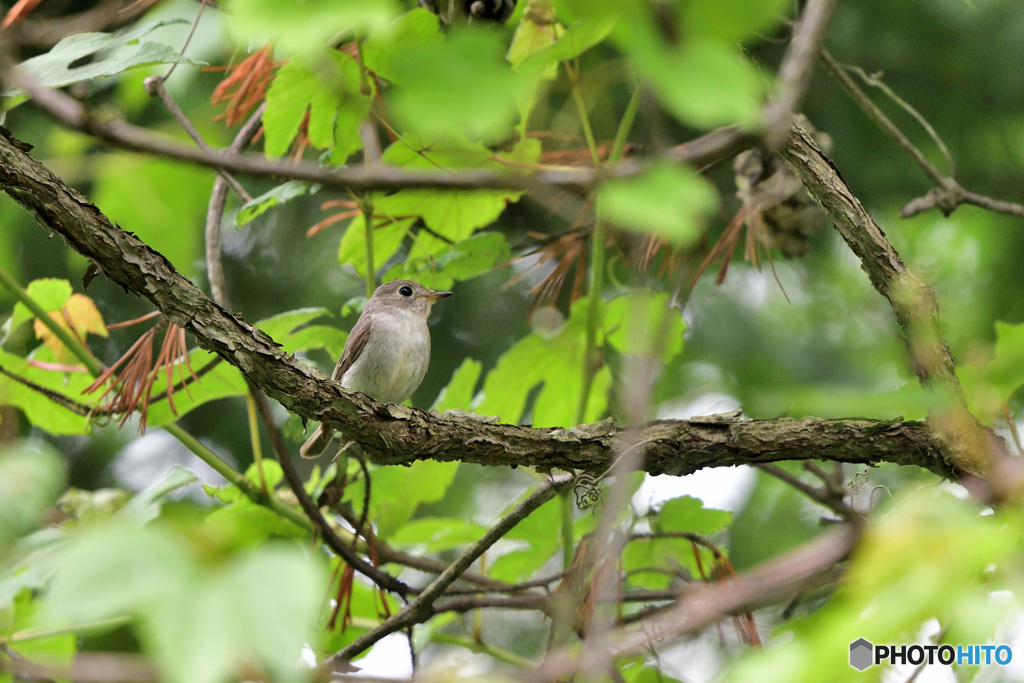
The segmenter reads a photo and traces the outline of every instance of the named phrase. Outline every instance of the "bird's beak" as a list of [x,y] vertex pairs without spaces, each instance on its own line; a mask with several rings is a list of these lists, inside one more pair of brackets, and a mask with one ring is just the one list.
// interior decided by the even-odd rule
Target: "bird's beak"
[[432,301],[436,301],[450,296],[454,293],[450,291],[431,291],[430,293],[423,295],[423,297]]

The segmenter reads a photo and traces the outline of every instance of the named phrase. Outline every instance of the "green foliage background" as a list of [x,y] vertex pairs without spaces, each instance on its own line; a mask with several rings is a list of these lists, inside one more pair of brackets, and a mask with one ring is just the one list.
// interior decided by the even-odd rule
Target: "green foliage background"
[[[736,257],[724,286],[705,275],[685,300],[685,317],[671,307],[681,274],[630,267],[625,255],[646,234],[659,235],[698,261],[739,208],[729,168],[700,176],[678,166],[658,166],[641,177],[602,186],[595,201],[599,216],[624,225],[601,268],[600,300],[555,298],[564,326],[531,325],[529,292],[543,268],[506,287],[532,260],[511,261],[573,227],[584,206],[505,191],[403,190],[373,197],[373,264],[367,263],[365,219],[357,214],[307,238],[306,230],[332,213],[322,203],[349,197],[323,188],[246,179],[253,202],[230,199],[222,241],[233,308],[291,351],[329,372],[360,309],[368,272],[381,279],[407,277],[457,294],[435,308],[432,366],[412,405],[467,410],[542,427],[628,415],[623,396],[630,357],[656,360],[648,417],[670,418],[742,407],[747,416],[925,417],[928,401],[911,370],[891,312],[840,239],[830,231],[815,236],[809,257],[756,269]],[[169,681],[220,681],[257,664],[274,681],[303,677],[295,666],[304,645],[319,655],[336,651],[382,618],[381,597],[357,581],[351,600],[353,623],[343,632],[324,628],[323,607],[338,560],[309,546],[307,525],[252,503],[235,485],[207,476],[205,490],[192,480],[197,461],[152,435],[174,421],[256,484],[274,492],[282,477],[275,463],[254,464],[242,379],[224,363],[175,400],[180,418],[159,402],[149,412],[147,437],[70,414],[12,382],[0,381],[0,400],[19,406],[17,433],[0,457],[0,643],[26,657],[66,663],[78,650],[145,652]],[[538,162],[544,141],[524,136],[526,129],[573,137],[581,149],[585,132],[573,97],[582,96],[596,141],[614,141],[639,79],[648,96],[626,138],[641,154],[679,143],[720,124],[755,124],[785,45],[787,4],[776,0],[658,3],[675,23],[667,32],[644,2],[555,2],[566,32],[554,47],[517,46],[506,60],[525,2],[505,27],[439,30],[435,16],[397,3],[310,1],[293,13],[267,0],[229,0],[223,12],[210,10],[167,87],[211,146],[224,148],[232,139],[207,99],[222,76],[195,65],[238,62],[251,47],[273,39],[283,65],[268,92],[261,147],[270,158],[284,156],[305,124],[312,157],[332,165],[360,164],[360,128],[377,94],[401,138],[383,137],[382,162],[413,169],[513,168]],[[989,513],[928,473],[884,466],[856,475],[848,465],[853,504],[873,521],[836,593],[807,596],[791,613],[768,607],[755,620],[771,647],[753,651],[728,637],[701,645],[718,652],[722,680],[820,680],[852,678],[845,659],[849,641],[912,642],[936,618],[947,643],[999,642],[1016,613],[1016,600],[993,600],[996,589],[1015,595],[1021,573],[1019,509]],[[968,207],[901,220],[899,207],[930,189],[926,177],[818,70],[804,109],[817,128],[833,136],[835,163],[911,268],[938,292],[944,329],[974,414],[1003,431],[1020,410],[1024,230],[1017,219]],[[1024,182],[1024,85],[1019,64],[1024,22],[1016,2],[843,2],[825,41],[836,59],[877,73],[944,136],[966,188],[1017,200]],[[4,125],[34,145],[36,157],[205,289],[202,223],[214,173],[115,150],[56,126],[29,103],[8,110]],[[380,538],[398,549],[450,561],[533,486],[539,474],[421,461],[409,468],[375,468],[369,514]],[[821,533],[819,520],[830,513],[775,479],[759,472],[732,511],[713,510],[684,495],[650,507],[638,496],[630,523],[633,529],[707,534],[741,571]],[[85,102],[164,135],[187,139],[160,104],[144,95],[142,80],[175,60],[196,5],[183,0],[161,4],[126,33],[80,85]],[[4,195],[0,199],[0,266],[51,311],[81,286],[86,264]],[[481,648],[490,666],[539,661],[546,645],[543,626],[505,613],[438,617],[416,632],[426,662],[442,663],[460,648]],[[482,573],[511,583],[549,574],[561,567],[560,506],[552,501],[527,518],[488,554]],[[56,360],[32,335],[31,315],[0,289],[0,312],[7,316],[0,366],[77,399],[89,378],[43,370],[27,362]],[[700,576],[688,542],[664,539],[628,545],[621,559],[629,588],[665,588],[671,572]],[[147,304],[100,276],[87,289],[108,324],[148,313]],[[691,679],[686,667],[669,657],[624,663],[628,681]],[[325,46],[341,30],[363,35],[362,58],[389,86],[362,77],[355,57]],[[100,361],[112,364],[138,335],[133,327],[88,340]],[[880,95],[877,100],[941,169],[945,162],[911,117]],[[26,64],[44,85],[65,86],[69,75],[41,55]],[[43,514],[69,486],[60,506],[69,519],[59,528],[41,525]],[[605,360],[589,379],[582,372],[589,334]],[[279,415],[295,448],[303,437],[298,417]],[[366,487],[361,480],[347,487],[344,499],[359,511]],[[576,513],[575,539],[594,529],[596,516]],[[304,473],[316,491],[324,473],[315,465]],[[202,368],[211,355],[195,349],[190,363]],[[963,667],[957,680],[982,679],[979,670]],[[563,60],[579,73],[576,92]]]

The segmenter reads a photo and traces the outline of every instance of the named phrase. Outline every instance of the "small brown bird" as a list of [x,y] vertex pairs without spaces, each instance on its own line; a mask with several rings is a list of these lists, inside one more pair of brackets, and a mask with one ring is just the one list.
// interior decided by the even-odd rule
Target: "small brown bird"
[[[380,285],[372,295],[347,339],[343,352],[331,376],[349,390],[361,392],[380,402],[396,404],[407,399],[421,383],[429,364],[431,345],[427,320],[433,304],[440,299],[450,296],[452,292],[431,290],[418,283],[406,280],[397,280]],[[320,425],[300,449],[300,455],[309,458],[318,457],[325,451],[333,435],[333,428]]]

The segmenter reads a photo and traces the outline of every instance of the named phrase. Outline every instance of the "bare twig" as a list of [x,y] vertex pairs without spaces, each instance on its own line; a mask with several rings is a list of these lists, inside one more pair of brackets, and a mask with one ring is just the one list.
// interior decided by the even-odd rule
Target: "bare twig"
[[813,587],[829,584],[837,578],[832,566],[845,559],[858,537],[847,529],[826,534],[777,558],[773,559],[734,579],[708,584],[694,584],[684,589],[680,600],[672,607],[634,627],[618,629],[599,639],[592,652],[603,652],[602,658],[590,658],[583,654],[566,649],[551,653],[537,670],[526,675],[525,680],[538,682],[561,680],[577,674],[596,674],[604,672],[604,661],[639,653],[651,646],[700,630],[730,615],[782,600]]
[[375,628],[363,633],[343,649],[323,662],[321,669],[331,669],[336,663],[350,660],[356,655],[364,651],[385,636],[412,625],[421,623],[433,615],[433,604],[456,579],[490,547],[536,509],[554,497],[559,489],[571,481],[571,475],[560,475],[544,482],[532,493],[474,543],[408,605]]
[[[230,298],[223,270],[220,233],[227,196],[228,180],[232,176],[220,174],[215,181],[208,205],[204,235],[205,239],[207,270],[213,299],[226,309],[231,309]],[[240,129],[229,148],[230,153],[238,153],[248,146],[258,131],[260,126],[264,105],[261,105]]]
[[[264,177],[287,178],[321,184],[326,187],[348,191],[393,190],[408,188],[479,189],[525,190],[546,186],[581,191],[592,189],[602,178],[634,176],[647,168],[647,164],[634,160],[626,160],[608,169],[599,170],[584,168],[538,170],[532,173],[500,172],[487,169],[452,171],[416,171],[377,164],[370,167],[359,166],[337,169],[326,169],[313,162],[301,161],[297,163],[272,161],[258,155],[212,153],[183,145],[171,139],[156,136],[147,130],[122,121],[105,121],[90,115],[83,105],[60,91],[42,88],[15,68],[10,74],[15,85],[32,96],[34,103],[64,126],[90,135],[122,149],[169,158],[232,172]],[[712,131],[688,143],[675,147],[666,153],[667,158],[703,168],[720,163],[753,144],[754,137],[733,127],[727,127]]]
[[[164,86],[164,77],[150,76],[143,81],[146,92],[152,97],[158,97],[179,124],[202,150],[210,154],[216,153],[205,141]],[[230,186],[233,191],[244,201],[250,201],[251,197],[248,193],[229,172],[222,168],[218,168],[217,172]]]
[[831,488],[818,488],[810,485],[776,465],[766,463],[756,466],[761,470],[786,483],[820,504],[831,509],[845,520],[853,522],[861,519],[853,508],[845,502],[843,493],[840,489],[838,496]]
[[988,197],[965,189],[953,177],[947,176],[931,163],[925,156],[870,98],[846,71],[826,50],[821,50],[820,60],[828,72],[855,103],[866,113],[869,118],[905,152],[933,183],[935,187],[925,195],[910,201],[900,211],[901,217],[908,218],[934,208],[940,209],[944,215],[950,215],[960,204],[970,204],[993,211],[1010,215],[1024,217],[1024,205]]
[[766,145],[773,150],[781,148],[787,141],[794,114],[798,113],[810,83],[814,61],[820,50],[830,21],[839,0],[809,0],[805,6],[779,69],[779,82],[775,96],[764,109],[763,117]]
[[250,391],[255,401],[262,420],[269,433],[271,442],[283,472],[285,479],[303,510],[313,523],[329,547],[351,566],[382,588],[404,596],[410,594],[411,587],[365,561],[347,544],[339,538],[309,495],[305,490],[303,483],[295,468],[282,435],[275,422],[265,395],[261,391],[250,384]]

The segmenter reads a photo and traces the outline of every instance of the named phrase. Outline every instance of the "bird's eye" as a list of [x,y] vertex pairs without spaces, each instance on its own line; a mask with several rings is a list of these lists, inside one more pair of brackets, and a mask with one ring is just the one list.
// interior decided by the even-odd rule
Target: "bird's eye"
[[408,286],[403,286],[399,289],[399,293],[403,296],[407,297],[412,296],[413,292],[412,288]]

